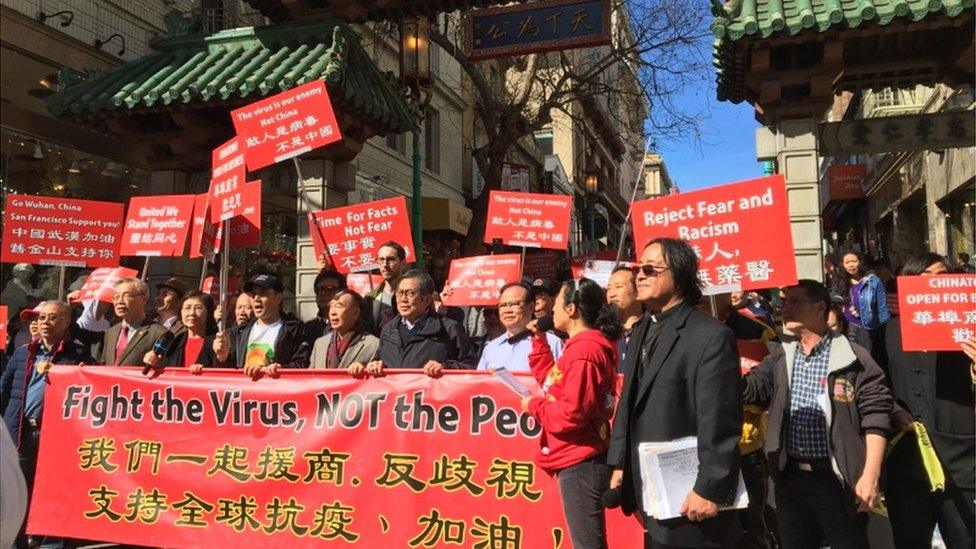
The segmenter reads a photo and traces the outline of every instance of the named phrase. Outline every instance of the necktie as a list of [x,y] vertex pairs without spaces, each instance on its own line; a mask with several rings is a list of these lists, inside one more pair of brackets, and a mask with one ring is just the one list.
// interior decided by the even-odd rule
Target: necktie
[[119,365],[128,343],[128,326],[124,323],[122,323],[115,351],[115,364]]

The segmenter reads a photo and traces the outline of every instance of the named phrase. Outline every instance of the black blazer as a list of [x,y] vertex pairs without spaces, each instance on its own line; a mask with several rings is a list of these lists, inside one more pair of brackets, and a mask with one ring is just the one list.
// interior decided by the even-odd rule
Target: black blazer
[[[661,329],[654,353],[648,355],[646,364],[640,364],[642,342],[652,323],[647,317],[635,327],[627,346],[621,400],[615,417],[607,463],[624,471],[622,490],[622,507],[626,513],[642,507],[640,468],[636,460],[638,445],[642,442],[667,441],[689,436],[697,436],[699,443],[699,474],[694,489],[697,494],[720,505],[730,503],[734,498],[739,476],[739,442],[742,426],[742,408],[739,362],[734,337],[730,329],[687,303],[681,303]],[[649,519],[644,522],[648,532],[654,540],[667,545],[697,547],[729,545],[739,534],[737,512],[721,512],[714,518],[696,523],[681,518],[664,521]],[[643,367],[639,387],[634,373]]]
[[[182,328],[176,335],[168,348],[166,353],[162,358],[159,365],[166,367],[184,367],[185,347],[188,337],[188,330]],[[204,337],[203,343],[200,351],[193,364],[200,364],[204,366],[213,366],[218,364],[215,352],[213,350],[213,343],[215,338],[212,334]]]
[[476,364],[471,343],[463,327],[451,319],[428,313],[427,321],[423,328],[412,334],[408,342],[402,342],[399,330],[402,320],[401,316],[395,317],[383,326],[380,337],[379,359],[383,362],[384,368],[422,368],[430,359],[440,362],[448,369],[473,369]]

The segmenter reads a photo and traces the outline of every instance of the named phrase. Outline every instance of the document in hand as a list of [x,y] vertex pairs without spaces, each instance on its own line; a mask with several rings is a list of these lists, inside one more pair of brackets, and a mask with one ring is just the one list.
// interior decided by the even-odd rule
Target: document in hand
[[497,367],[489,369],[493,375],[500,380],[507,386],[522,397],[531,396],[532,392],[505,367]]
[[[643,504],[649,515],[660,520],[679,518],[681,505],[694,486],[698,475],[699,463],[696,437],[687,437],[668,442],[653,442],[641,443],[638,447],[641,475],[643,483]],[[735,499],[732,505],[720,507],[719,510],[742,509],[748,505],[748,496],[740,474]]]

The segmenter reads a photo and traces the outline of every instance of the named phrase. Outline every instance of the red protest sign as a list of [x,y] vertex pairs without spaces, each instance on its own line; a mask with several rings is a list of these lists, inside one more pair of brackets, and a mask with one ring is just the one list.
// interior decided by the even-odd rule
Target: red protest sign
[[[341,273],[365,271],[378,268],[377,251],[382,244],[388,241],[393,241],[403,246],[406,252],[406,261],[412,263],[414,255],[410,223],[405,198],[399,197],[321,211],[314,213],[321,234],[326,242],[325,249],[315,249],[316,257],[321,257],[322,253],[327,249],[336,270]],[[313,236],[313,245],[318,242]]]
[[573,279],[581,278],[588,262],[594,260],[602,260],[611,261],[616,259],[617,252],[612,250],[605,250],[572,257],[570,262]]
[[120,254],[124,256],[182,256],[184,251],[191,223],[196,197],[192,195],[162,195],[135,197],[130,199],[122,240]]
[[0,350],[6,350],[8,338],[8,307],[4,305],[0,305]]
[[[220,282],[219,277],[212,276],[206,276],[203,280],[200,287],[200,291],[211,295],[215,303],[219,304],[220,300]],[[241,276],[229,276],[226,295],[228,303],[232,301],[240,284]]]
[[976,335],[976,274],[948,274],[932,276],[901,276],[897,278],[900,326],[902,334],[903,351],[959,351],[961,342]]
[[196,196],[193,215],[189,251],[190,259],[205,256],[208,261],[212,261],[214,255],[220,246],[221,226],[210,221],[208,213],[209,203],[209,193],[203,193]]
[[361,296],[365,296],[375,289],[380,287],[384,282],[382,275],[376,275],[364,273],[353,273],[346,276],[347,289],[355,292]]
[[129,278],[138,277],[139,273],[138,270],[121,267],[103,267],[94,270],[87,278],[81,289],[76,301],[81,302],[92,300],[97,300],[109,303],[113,303],[113,288],[118,281],[124,278]]
[[6,201],[0,262],[86,267],[117,266],[120,261],[119,250],[123,225],[123,204],[118,203],[24,195],[8,195]]
[[736,342],[738,351],[740,358],[740,371],[743,376],[747,374],[751,369],[759,365],[762,361],[769,353],[766,344],[758,340],[749,340],[737,339]]
[[531,279],[544,278],[556,278],[557,257],[556,253],[551,251],[540,251],[535,253],[526,253],[525,260],[522,269],[523,276]]
[[242,194],[246,176],[243,147],[239,136],[235,136],[212,151],[212,170],[211,183],[209,188],[211,209],[211,222],[216,223],[241,215],[246,206]]
[[[244,208],[240,216],[232,218],[229,223],[230,241],[231,247],[238,249],[259,246],[261,242],[261,193],[262,189],[260,181],[251,181],[244,184],[241,195],[243,199]],[[218,247],[220,238],[218,235]]]
[[243,140],[247,167],[252,172],[285,159],[291,158],[342,139],[325,83],[321,80],[314,81],[231,111],[231,118],[237,133]]
[[516,282],[520,279],[521,259],[519,254],[502,254],[459,258],[451,260],[448,280],[442,293],[442,304],[450,306],[497,306],[500,289],[508,283]]
[[656,237],[670,237],[684,239],[694,248],[700,259],[699,273],[706,295],[733,291],[788,286],[796,283],[797,277],[784,176],[777,175],[727,185],[636,202],[631,205],[636,248],[639,256],[646,243]]
[[504,244],[516,246],[556,249],[567,249],[572,200],[572,196],[498,191],[490,191],[485,234],[485,242],[490,244],[498,237]]
[[[36,477],[27,527],[27,533],[129,544],[147,543],[168,547],[311,547],[332,544],[371,547],[443,546],[447,533],[466,547],[548,547],[569,540],[556,479],[540,470],[533,461],[540,450],[540,427],[519,408],[519,396],[486,372],[450,372],[435,380],[418,371],[392,372],[381,378],[355,379],[340,371],[285,371],[271,383],[256,383],[233,371],[209,371],[194,376],[183,368],[169,368],[150,380],[136,368],[102,368],[59,366],[48,375],[38,471],[73,471]],[[643,535],[637,522],[609,509],[607,530],[611,547],[636,547]],[[536,393],[540,387],[529,372],[513,374]],[[451,524],[440,531],[429,526],[447,520]],[[489,539],[514,541],[490,544]]]

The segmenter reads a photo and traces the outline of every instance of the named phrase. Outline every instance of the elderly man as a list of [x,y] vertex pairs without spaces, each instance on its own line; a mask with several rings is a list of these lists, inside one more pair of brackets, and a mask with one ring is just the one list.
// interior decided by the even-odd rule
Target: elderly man
[[608,303],[616,305],[620,312],[619,321],[624,330],[624,334],[618,343],[621,359],[617,369],[622,373],[626,357],[626,349],[630,336],[638,322],[642,320],[644,313],[644,307],[637,297],[636,275],[629,265],[618,265],[614,269],[608,282],[606,294]]
[[114,288],[113,305],[116,316],[122,321],[105,331],[99,362],[105,365],[142,366],[144,355],[152,349],[153,345],[167,330],[163,325],[148,320],[146,316],[146,307],[149,297],[149,288],[143,280],[136,278],[125,278],[118,281]]
[[421,368],[432,377],[440,375],[443,369],[471,369],[473,365],[472,347],[469,339],[462,326],[453,320],[435,314],[433,301],[434,282],[426,272],[411,269],[398,279],[395,292],[397,309],[399,316],[385,325],[381,333],[379,359],[368,363],[366,370],[370,375],[382,375],[384,368]]
[[357,293],[347,290],[340,290],[333,296],[328,308],[329,331],[317,339],[312,351],[310,367],[314,369],[345,369],[352,375],[362,375],[365,371],[365,365],[378,357],[379,339],[365,331],[361,317],[363,300]]
[[283,314],[281,307],[284,296],[284,286],[277,276],[269,274],[259,274],[251,278],[242,288],[251,298],[255,317],[242,328],[222,331],[214,340],[214,349],[218,362],[231,364],[244,371],[245,375],[256,378],[263,374],[275,377],[279,368],[308,368],[309,347],[302,322],[292,314]]
[[[478,370],[492,370],[498,367],[504,367],[513,371],[531,371],[528,361],[528,356],[532,349],[531,333],[526,328],[533,318],[535,300],[532,288],[525,284],[516,282],[508,284],[502,288],[499,295],[498,312],[500,320],[506,331],[486,344],[478,364]],[[558,359],[562,351],[562,340],[548,331],[546,337],[553,354],[553,359]]]
[[406,252],[402,245],[392,241],[383,244],[378,251],[379,270],[383,280],[383,284],[365,296],[364,318],[370,331],[378,335],[386,324],[396,316],[397,310],[394,293],[395,289],[395,283],[404,271],[406,266]]
[[326,270],[320,272],[316,277],[313,284],[317,308],[317,313],[315,317],[305,322],[304,327],[310,348],[314,346],[315,342],[330,329],[330,322],[329,311],[332,300],[336,293],[347,288],[346,277],[340,273],[334,271]]

